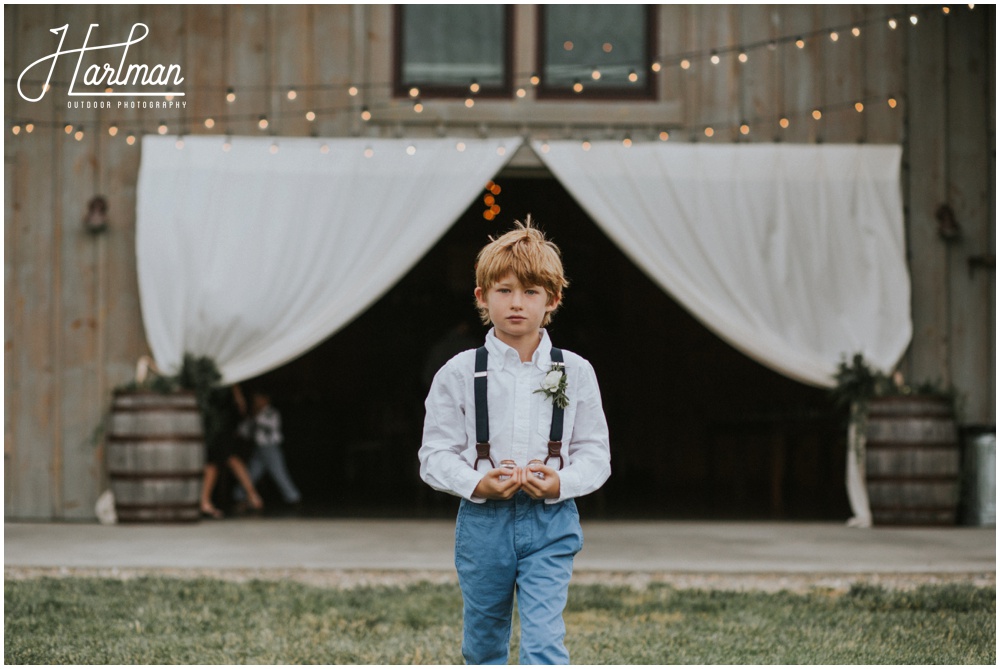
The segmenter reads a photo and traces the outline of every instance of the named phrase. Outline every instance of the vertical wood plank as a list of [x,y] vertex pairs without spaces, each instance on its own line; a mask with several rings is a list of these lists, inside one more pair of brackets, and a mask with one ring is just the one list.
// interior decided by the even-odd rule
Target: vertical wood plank
[[939,14],[927,18],[919,33],[911,33],[908,42],[908,88],[912,100],[920,102],[906,106],[909,126],[906,158],[912,166],[907,192],[907,248],[910,267],[913,338],[903,366],[904,375],[911,381],[947,379],[948,319],[947,293],[948,261],[947,243],[939,237],[935,212],[946,200],[947,165],[946,154],[947,138],[945,96],[946,84],[945,17]]
[[[12,419],[15,442],[12,447],[13,488],[6,514],[16,518],[45,519],[54,517],[57,509],[54,497],[53,465],[57,441],[52,416],[58,413],[55,395],[56,358],[53,337],[55,313],[52,250],[56,243],[54,220],[55,146],[66,138],[60,129],[41,127],[23,138],[17,149],[17,169],[12,197],[16,213],[13,234],[17,241],[16,265],[12,273],[16,293],[7,297],[14,300],[15,314],[10,351],[12,361],[6,367],[16,378],[16,413]],[[20,53],[41,54],[53,53],[49,29],[60,26],[53,6],[21,6],[18,44]],[[34,118],[56,118],[54,101],[58,96],[65,101],[65,89],[54,87],[40,101],[23,108]]]
[[236,134],[259,136],[263,133],[258,126],[260,115],[267,115],[269,119],[273,116],[270,106],[270,95],[267,89],[271,82],[267,20],[269,7],[261,5],[229,5],[227,9],[226,44],[227,52],[225,73],[236,93],[236,100],[227,106],[226,113],[240,117],[228,123],[227,133]]
[[[900,144],[904,142],[904,105],[909,103],[906,98],[904,64],[906,39],[907,35],[905,25],[892,30],[888,27],[886,17],[899,11],[899,7],[891,5],[873,5],[865,7],[866,20],[872,22],[862,28],[866,58],[865,77],[866,99],[864,116],[866,141],[873,143]],[[893,108],[886,102],[891,95],[897,100],[897,106]]]
[[[657,10],[660,24],[658,50],[658,56],[663,64],[659,82],[660,86],[658,97],[660,101],[684,101],[684,84],[687,74],[680,66],[675,57],[685,51],[684,38],[684,22],[686,14],[683,6],[675,5],[660,5]],[[672,128],[657,127],[652,129],[655,135],[664,130],[672,130]]]
[[778,139],[785,142],[811,143],[817,140],[818,126],[810,114],[817,105],[818,97],[817,78],[823,76],[819,66],[819,39],[807,37],[816,27],[816,8],[811,6],[785,6],[782,13],[781,34],[788,36],[803,36],[805,46],[799,49],[793,41],[784,42],[777,47],[777,57],[781,60],[782,82],[782,112],[789,120],[789,128],[779,130]]
[[353,68],[355,61],[359,59],[359,47],[354,41],[353,16],[358,7],[344,5],[316,5],[311,30],[311,58],[317,83],[330,87],[316,91],[313,96],[318,118],[314,123],[316,133],[321,136],[346,136],[350,134],[351,124],[349,120],[350,115],[347,110],[353,99],[348,96],[347,89],[354,75]]
[[[272,24],[275,28],[272,32],[273,55],[272,64],[272,79],[278,88],[275,92],[275,131],[280,135],[305,136],[311,133],[312,125],[304,115],[313,105],[313,91],[302,86],[315,79],[311,25],[314,14],[319,7],[308,5],[274,5],[272,9]],[[289,88],[295,84],[295,99],[289,99]]]
[[995,274],[985,270],[969,271],[969,258],[995,253],[995,247],[991,247],[987,229],[997,223],[989,218],[991,196],[995,198],[995,183],[986,183],[992,146],[987,125],[985,80],[989,70],[995,67],[994,61],[987,61],[988,53],[986,42],[988,12],[978,5],[974,11],[960,6],[947,23],[948,33],[947,80],[948,200],[962,228],[962,237],[949,246],[949,313],[950,331],[949,363],[953,382],[965,396],[965,423],[988,423],[995,414],[995,404],[988,387],[995,386],[995,359],[988,358],[996,320],[989,320],[992,292],[995,288]]
[[[19,207],[15,200],[22,140],[30,135],[24,130],[22,136],[7,136],[4,142],[4,169],[5,183],[4,212],[4,288],[5,292],[4,309],[4,507],[6,511],[13,508],[18,479],[15,475],[15,465],[17,436],[15,416],[18,412],[19,387],[15,354],[21,351],[14,346],[19,334],[15,327],[15,322],[20,322],[17,304],[20,293],[16,280],[16,269],[19,258],[15,251],[18,247],[17,232],[20,216]],[[13,64],[20,75],[19,40],[20,8],[16,6],[4,6],[5,64]],[[5,115],[11,118],[20,118],[20,98],[8,83],[5,87]]]
[[863,97],[862,71],[862,54],[857,41],[848,30],[839,29],[843,26],[852,26],[861,16],[860,8],[849,5],[827,5],[819,7],[819,20],[822,27],[836,27],[836,40],[828,33],[817,38],[822,56],[821,61],[819,100],[822,116],[818,129],[817,138],[823,142],[844,143],[857,142],[862,136],[862,119],[851,103]]
[[[733,6],[717,5],[701,6],[700,30],[699,36],[703,58],[698,63],[700,71],[704,73],[701,80],[702,94],[700,102],[705,125],[712,125],[714,133],[710,139],[703,133],[700,140],[721,143],[735,141],[739,136],[738,73],[737,69],[739,65],[735,54],[726,50],[737,42],[738,34],[736,26],[739,9]],[[719,64],[712,64],[709,54],[714,50],[719,51]]]
[[[193,134],[222,134],[221,115],[226,114],[228,105],[225,100],[226,83],[223,69],[227,47],[223,37],[225,33],[225,8],[217,5],[192,5],[187,8],[186,25],[186,61],[189,65],[184,71],[188,105],[189,131]],[[206,119],[212,119],[214,127],[208,128],[205,124]]]
[[[72,115],[86,131],[82,140],[71,139],[63,142],[59,178],[56,184],[56,200],[59,204],[59,214],[56,219],[58,268],[57,397],[59,458],[57,518],[93,518],[93,503],[96,499],[100,468],[92,437],[101,417],[101,399],[96,391],[99,384],[98,361],[97,259],[100,240],[84,230],[82,223],[89,200],[97,194],[98,166],[96,148],[100,141],[100,111],[89,109],[73,110]],[[73,6],[65,8],[65,19],[72,28],[100,24],[95,6]],[[112,43],[118,37],[111,34],[104,25],[97,25],[91,38],[97,43]],[[79,98],[90,102],[95,98]]]
[[[774,50],[768,48],[758,49],[747,52],[748,62],[739,65],[741,121],[746,120],[750,130],[748,136],[738,135],[737,138],[768,142],[772,141],[779,112],[778,105],[779,94],[777,87],[779,72]],[[740,13],[739,43],[744,44],[765,43],[776,37],[777,11],[774,7],[766,5],[742,5],[734,10]]]

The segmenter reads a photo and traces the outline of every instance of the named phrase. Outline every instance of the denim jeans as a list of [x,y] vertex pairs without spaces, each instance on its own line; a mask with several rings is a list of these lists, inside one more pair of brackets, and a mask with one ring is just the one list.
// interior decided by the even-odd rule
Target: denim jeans
[[569,664],[569,656],[564,644],[565,626],[562,616],[566,603],[574,556],[582,549],[583,537],[575,502],[570,500],[554,504],[532,499],[522,491],[507,501],[488,500],[480,505],[462,499],[456,524],[455,562],[463,597],[463,656],[468,664],[504,664],[508,659],[514,596],[516,591],[521,625],[520,660],[521,664]]
[[[256,446],[248,464],[248,470],[251,480],[256,484],[265,472],[269,473],[279,488],[285,503],[294,504],[301,501],[301,494],[294,484],[288,472],[280,446]],[[234,497],[241,502],[246,497],[243,489],[238,487],[234,492]]]

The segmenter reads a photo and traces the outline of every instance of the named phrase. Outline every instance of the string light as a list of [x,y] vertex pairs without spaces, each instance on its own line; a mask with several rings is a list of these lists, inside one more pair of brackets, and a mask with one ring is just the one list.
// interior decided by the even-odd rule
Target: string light
[[821,110],[817,108],[813,110],[811,115],[815,120],[819,120],[822,118],[822,114]]
[[184,141],[182,137],[178,137],[175,143],[175,148],[178,150],[182,150],[184,146]]
[[571,50],[575,47],[572,41],[566,40],[563,44],[563,46],[564,50],[569,51],[573,51]]
[[704,132],[705,136],[710,138],[714,136],[714,129],[710,126],[706,127],[705,126]]
[[888,101],[888,106],[891,108],[896,108],[897,104],[897,100],[893,97],[889,97],[887,103]]
[[471,108],[474,106],[475,102],[472,98],[467,98],[464,103],[467,108]]
[[657,73],[661,71],[661,66],[660,62],[656,61],[654,61],[651,65],[651,69],[652,71]]
[[34,124],[30,122],[29,122],[25,124],[25,131],[29,134],[33,133],[34,128]]
[[856,111],[860,113],[863,112],[864,108],[864,104],[860,101],[859,101],[855,103],[855,107]]
[[638,75],[635,70],[629,70],[628,76],[628,80],[632,83],[636,83],[638,80]]
[[746,135],[748,135],[750,131],[750,128],[748,124],[747,124],[745,120],[740,126],[740,130],[741,134]]
[[361,113],[361,119],[366,122],[372,118],[372,115],[367,106],[363,106]]
[[550,146],[547,141],[545,141],[541,144],[540,148],[542,152],[547,154],[550,150]]
[[409,95],[411,98],[415,98],[419,97],[420,93],[419,88],[415,87],[413,87],[409,89]]
[[422,112],[424,108],[419,98],[418,98],[414,100],[413,108],[414,112],[418,113]]
[[664,130],[659,133],[659,139],[664,142],[669,140],[669,132],[668,132]]
[[589,151],[591,147],[591,143],[586,139],[585,138],[582,142],[581,146],[582,150],[587,151]]
[[168,131],[168,127],[165,121],[161,121],[158,127],[158,133],[161,135],[165,135]]
[[860,27],[854,26],[851,31],[853,36],[855,37],[859,37],[861,33]]
[[913,25],[917,25],[918,21],[918,16],[915,14],[911,14],[909,18],[911,24]]
[[799,49],[803,49],[805,45],[805,41],[802,37],[798,37],[795,42],[795,44]]
[[294,88],[292,88],[288,90],[287,95],[287,99],[290,100],[295,100],[297,97],[297,93]]
[[632,141],[631,137],[627,134],[626,134],[622,141],[623,146],[627,148],[632,146]]
[[574,92],[579,93],[583,92],[583,86],[579,79],[575,79],[572,88]]
[[540,76],[536,73],[532,73],[529,79],[529,81],[533,87],[539,85],[540,81]]
[[84,131],[82,126],[78,126],[75,133],[74,132],[74,137],[78,142],[83,140],[84,135]]
[[320,147],[320,152],[324,154],[328,154],[330,151],[330,149],[327,143],[323,143]]
[[456,143],[456,150],[459,152],[464,152],[466,148],[466,144],[464,142],[460,141]]
[[610,53],[613,49],[613,45],[609,42],[605,42],[602,46],[603,51],[606,53]]
[[273,142],[270,146],[269,148],[269,152],[273,155],[273,154],[277,154],[279,150],[279,146],[277,142]]
[[117,125],[113,124],[109,127],[108,131],[109,135],[113,137],[117,135],[118,133],[118,129]]
[[480,86],[478,82],[474,79],[473,79],[470,84],[469,88],[472,93],[478,93],[480,89]]
[[73,130],[73,126],[70,124],[68,124],[64,126],[64,130],[66,134],[72,134]]
[[505,155],[506,151],[506,147],[501,146],[497,148],[496,153],[501,156]]
[[780,118],[779,122],[779,126],[784,129],[786,129],[789,127],[790,123],[789,119],[784,116]]
[[517,89],[516,94],[517,98],[522,98],[526,97],[526,91],[523,87]]
[[260,130],[266,130],[269,124],[268,120],[265,116],[261,115],[258,122],[258,126]]
[[236,95],[233,88],[227,88],[226,98],[227,103],[233,103],[236,99]]
[[374,150],[370,147],[366,147],[363,154],[366,158],[372,158],[374,154]]
[[748,62],[748,55],[745,51],[741,51],[738,56],[738,58],[739,62],[744,63]]
[[305,117],[307,121],[311,122],[315,121],[316,117],[316,115],[314,111],[311,110],[306,112]]
[[950,12],[950,8],[947,6],[943,6],[942,9],[942,13],[946,15],[948,15]]
[[897,22],[895,18],[890,18],[888,21],[888,25],[890,29],[895,30],[897,27]]
[[126,143],[130,146],[134,145],[136,140],[135,135],[131,133],[129,133],[126,138]]
[[685,58],[681,60],[680,65],[682,69],[687,70],[691,67],[691,61]]
[[204,126],[208,129],[210,129],[214,128],[215,123],[214,119],[210,118],[206,118],[204,122]]
[[222,149],[224,152],[228,152],[232,149],[232,144],[230,138],[227,136],[224,141],[222,145]]
[[835,31],[831,31],[830,36],[831,41],[836,42],[839,40],[839,33]]
[[21,126],[17,124],[16,124],[12,126],[11,130],[12,134],[17,135],[19,135],[21,130]]
[[711,54],[710,60],[713,65],[718,65],[720,61],[720,58],[716,51],[713,50]]
[[595,67],[592,70],[591,74],[591,78],[596,81],[596,80],[600,80],[601,76],[600,70]]
[[356,97],[358,94],[358,88],[353,85],[348,88],[348,94],[352,97]]

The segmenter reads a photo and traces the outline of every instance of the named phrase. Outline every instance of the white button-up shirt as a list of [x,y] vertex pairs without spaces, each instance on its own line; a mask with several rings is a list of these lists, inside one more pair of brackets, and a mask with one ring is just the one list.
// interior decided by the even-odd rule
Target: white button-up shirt
[[[547,456],[553,403],[545,394],[537,393],[547,372],[551,370],[551,342],[546,331],[541,329],[541,341],[530,362],[521,362],[518,351],[499,340],[491,328],[485,343],[489,353],[487,383],[491,453],[494,463],[511,459],[521,468],[533,459],[544,460]],[[419,454],[421,478],[433,488],[477,502],[485,501],[473,495],[473,491],[491,467],[486,460],[480,462],[478,472],[473,468],[476,460],[476,435],[474,390],[475,350],[471,349],[454,356],[436,374],[425,403],[426,412],[422,443]],[[564,351],[568,404],[564,411],[562,450],[565,466],[560,472],[560,498],[546,501],[551,503],[585,495],[597,490],[610,476],[609,433],[595,373],[589,362],[575,353]],[[558,462],[552,458],[547,465],[558,469]]]

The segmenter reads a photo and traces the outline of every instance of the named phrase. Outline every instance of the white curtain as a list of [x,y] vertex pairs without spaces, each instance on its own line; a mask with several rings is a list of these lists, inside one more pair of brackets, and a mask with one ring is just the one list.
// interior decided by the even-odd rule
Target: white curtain
[[755,360],[794,379],[814,386],[831,387],[838,361],[861,351],[870,364],[886,371],[896,366],[911,338],[909,277],[905,257],[902,204],[899,175],[901,150],[898,146],[745,144],[721,145],[656,143],[626,147],[617,142],[595,142],[585,151],[580,142],[534,142],[534,151],[588,213],[634,262],[712,331]]
[[460,216],[521,143],[520,137],[483,140],[428,139],[414,140],[286,138],[265,138],[205,136],[178,138],[148,136],[143,139],[137,198],[137,254],[139,289],[147,340],[160,369],[176,371],[185,352],[214,358],[226,382],[234,382],[263,373],[307,351],[354,319],[404,275]]

